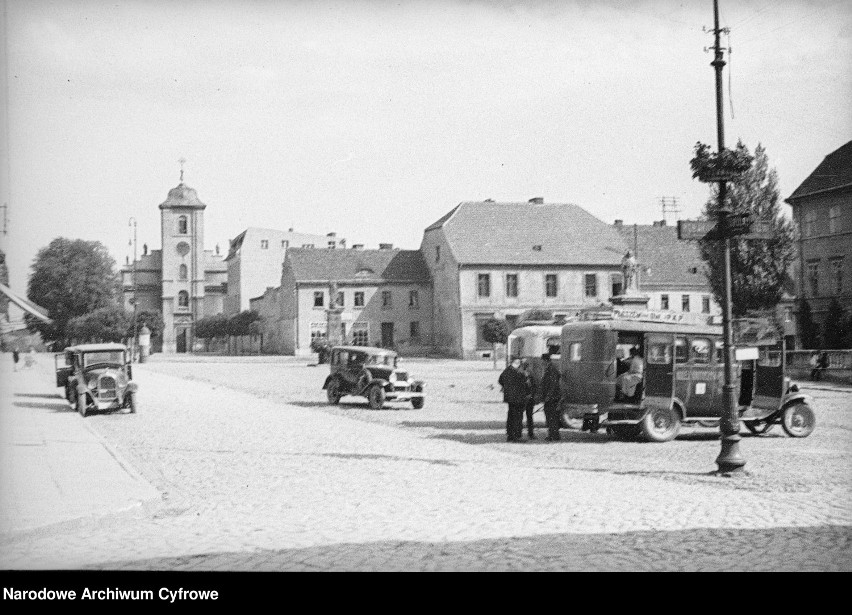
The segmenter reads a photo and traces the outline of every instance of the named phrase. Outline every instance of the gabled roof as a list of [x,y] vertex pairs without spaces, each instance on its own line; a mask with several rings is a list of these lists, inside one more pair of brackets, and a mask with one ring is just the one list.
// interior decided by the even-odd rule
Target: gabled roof
[[852,187],[852,140],[825,157],[823,161],[818,166],[793,193],[786,201],[794,201],[815,193],[846,187]]
[[455,258],[459,264],[484,265],[618,265],[627,249],[625,242],[617,231],[577,205],[527,202],[485,202],[463,202],[426,229],[426,232],[442,228]]
[[[318,248],[325,248],[331,240],[340,245],[346,242],[344,237],[338,237],[336,233],[323,235],[300,232],[292,230],[284,231],[277,229],[254,227],[249,227],[231,240],[228,254],[225,260],[230,260],[237,256],[243,245],[250,245],[256,250],[261,250],[260,245],[252,242],[257,238],[275,241],[286,240],[289,246],[296,247],[301,247],[305,244],[313,244]],[[273,249],[281,246],[272,245],[267,249]],[[248,239],[249,243],[245,244]]]
[[651,268],[650,274],[642,272],[639,277],[641,286],[664,287],[701,287],[711,291],[705,275],[705,265],[700,253],[697,242],[677,239],[677,226],[631,225],[625,224],[613,227],[619,230],[630,250],[634,251],[634,232],[638,243],[637,262],[642,266]]
[[428,268],[419,250],[378,250],[289,248],[283,265],[291,267],[297,282],[327,282],[331,281],[344,282],[367,282],[428,283],[430,279]]

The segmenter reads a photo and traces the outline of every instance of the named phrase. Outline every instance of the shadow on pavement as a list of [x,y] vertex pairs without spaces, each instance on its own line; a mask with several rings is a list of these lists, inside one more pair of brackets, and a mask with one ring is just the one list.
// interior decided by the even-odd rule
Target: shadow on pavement
[[56,399],[64,399],[61,395],[57,394],[45,394],[23,393],[14,393],[14,397],[30,398],[45,399],[55,400]]
[[[568,443],[582,443],[605,444],[618,442],[603,433],[578,432],[567,430],[561,430],[559,442],[550,442],[546,440],[546,431],[542,428],[538,428],[536,435],[536,439],[532,441],[524,439],[518,444],[557,446]],[[506,442],[505,424],[501,424],[503,430],[497,433],[480,434],[476,433],[444,434],[435,434],[427,437],[434,439],[440,439],[460,442],[468,444],[489,444]]]
[[298,407],[316,409],[325,409],[334,408],[360,410],[368,410],[374,412],[408,410],[412,409],[408,402],[386,402],[386,405],[380,410],[372,410],[369,406],[366,401],[360,403],[352,402],[342,402],[336,405],[330,404],[324,401],[298,401],[286,400],[285,403]]
[[74,412],[74,411],[67,402],[57,399],[56,401],[51,403],[45,402],[22,402],[16,401],[12,404],[17,407],[24,408],[44,410],[48,410],[52,412]]
[[492,421],[404,421],[399,424],[405,427],[430,427],[438,429],[463,430],[488,430],[505,429],[505,419],[501,421],[498,420]]

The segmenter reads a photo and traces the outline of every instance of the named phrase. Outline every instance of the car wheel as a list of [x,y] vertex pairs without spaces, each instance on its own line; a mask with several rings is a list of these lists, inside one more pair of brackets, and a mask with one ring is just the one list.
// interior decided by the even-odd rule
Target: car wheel
[[424,397],[421,397],[417,398],[412,398],[412,405],[414,409],[421,409],[424,407],[425,399]]
[[130,413],[137,414],[137,394],[138,393],[134,392],[129,394],[129,403]]
[[635,425],[611,425],[607,427],[607,433],[619,441],[628,441],[635,440],[639,433],[639,428]]
[[83,417],[87,417],[87,406],[86,395],[84,394],[82,395],[78,395],[77,400],[77,410],[79,414]]
[[385,400],[385,392],[381,385],[372,385],[368,392],[368,400],[370,408],[376,410],[380,409],[383,407]]
[[744,422],[745,426],[752,434],[756,435],[760,435],[769,432],[773,428],[774,424],[771,420],[762,423],[757,421],[752,421]]
[[641,430],[643,435],[648,441],[655,442],[664,442],[672,440],[678,435],[681,424],[680,416],[672,406],[668,408],[653,408],[646,414],[641,423]]
[[789,437],[807,437],[815,429],[815,414],[809,405],[805,403],[796,403],[784,409],[782,416],[782,427]]
[[334,405],[338,405],[342,396],[340,389],[340,384],[338,380],[334,379],[328,383],[326,391],[327,391],[327,397],[329,404]]

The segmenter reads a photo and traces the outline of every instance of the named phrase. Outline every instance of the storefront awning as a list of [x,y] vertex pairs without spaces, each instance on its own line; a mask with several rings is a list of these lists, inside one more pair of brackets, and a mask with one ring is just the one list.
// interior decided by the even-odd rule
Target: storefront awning
[[0,291],[14,304],[26,312],[49,324],[53,322],[47,315],[47,310],[37,305],[25,298],[17,294],[4,284],[0,283]]

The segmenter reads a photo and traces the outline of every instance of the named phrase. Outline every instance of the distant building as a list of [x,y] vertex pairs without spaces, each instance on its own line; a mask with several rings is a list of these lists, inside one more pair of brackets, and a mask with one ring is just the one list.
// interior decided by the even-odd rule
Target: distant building
[[181,183],[169,191],[167,199],[158,206],[161,212],[161,249],[149,251],[143,246],[143,253],[134,265],[129,263],[121,270],[125,308],[132,311],[134,296],[139,310],[158,310],[162,312],[165,326],[158,350],[167,353],[191,351],[193,347],[194,325],[199,319],[222,312],[227,288],[227,268],[219,254],[204,249],[204,212],[206,205],[199,200],[196,191],[184,184],[181,171]]
[[228,292],[225,301],[225,313],[234,314],[250,308],[250,299],[262,295],[267,287],[275,287],[280,284],[283,262],[288,248],[346,248],[346,240],[338,237],[332,232],[324,236],[311,234],[262,228],[249,227],[230,242],[230,248],[226,259],[228,275]]
[[824,322],[832,299],[836,299],[844,310],[848,319],[852,307],[852,140],[827,156],[817,167],[785,201],[792,206],[794,219],[799,227],[797,281],[799,299],[809,302],[815,323],[819,327],[817,344],[821,345],[824,332]]
[[527,202],[499,203],[491,201],[461,203],[426,229],[420,248],[433,279],[435,343],[437,352],[461,358],[478,358],[492,351],[491,345],[484,340],[482,325],[492,317],[505,318],[512,327],[527,310],[541,308],[551,311],[555,316],[572,314],[580,308],[604,303],[621,291],[621,260],[628,248],[619,231],[575,205],[546,203],[538,197]]
[[[433,344],[432,314],[433,304],[429,271],[419,251],[394,249],[387,243],[381,250],[366,250],[359,247],[332,250],[326,249],[291,248],[287,250],[280,287],[267,289],[263,295],[251,300],[251,307],[261,314],[264,351],[308,356],[311,352],[311,342],[316,339],[327,339],[327,310],[334,300],[342,309],[342,337],[348,344],[381,346],[396,349],[404,354],[420,354],[429,351]],[[332,298],[329,291],[333,282],[338,295]]]
[[665,221],[658,221],[650,225],[625,224],[620,220],[616,220],[613,226],[619,231],[627,246],[633,253],[639,264],[638,280],[641,293],[650,297],[648,309],[700,313],[716,315],[721,314],[721,307],[715,302],[706,274],[706,265],[701,256],[697,243],[678,239],[676,226],[666,226]]

